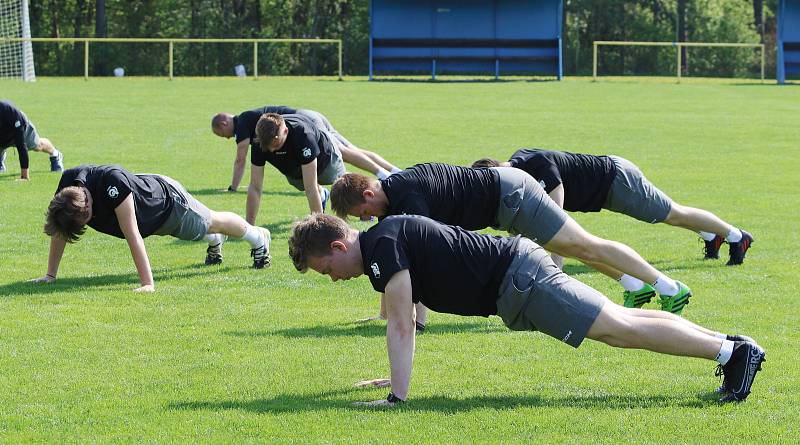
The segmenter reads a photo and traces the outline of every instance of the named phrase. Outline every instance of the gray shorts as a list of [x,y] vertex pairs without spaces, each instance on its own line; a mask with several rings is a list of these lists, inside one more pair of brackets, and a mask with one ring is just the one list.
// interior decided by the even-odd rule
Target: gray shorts
[[155,234],[158,235],[169,235],[183,240],[192,241],[197,241],[203,239],[208,233],[211,223],[211,210],[197,200],[177,181],[171,178],[161,175],[157,175],[171,186],[174,203],[173,210],[166,222],[162,226]]
[[627,215],[639,220],[649,223],[659,223],[666,219],[672,207],[672,200],[664,193],[647,180],[637,166],[626,159],[616,156],[609,156],[615,164],[617,174],[612,183],[605,203],[602,207],[608,210]]
[[[23,133],[23,137],[25,146],[28,151],[34,150],[39,146],[40,138],[35,127],[33,123],[28,120],[28,124]],[[0,151],[4,151],[7,147],[0,147]]]
[[303,115],[313,120],[319,129],[325,130],[329,133],[333,140],[346,146],[353,145],[335,129],[327,118],[322,114],[312,110],[302,109],[298,109],[297,114]]
[[523,238],[519,244],[516,256],[512,261],[501,284],[497,301],[498,315],[509,329],[521,331],[540,331],[577,349],[608,299],[598,291],[565,274],[554,264],[546,251],[531,241]]
[[511,167],[494,167],[500,177],[500,200],[498,208],[496,229],[508,231],[513,234],[520,234],[542,245],[547,244],[566,222],[569,217],[545,192],[541,185],[532,177],[524,171]]
[[[327,167],[322,172],[318,172],[317,183],[323,185],[330,185],[346,173],[346,171],[341,153],[338,147],[334,146],[331,156],[331,160]],[[302,177],[300,178],[292,178],[287,176],[287,181],[299,191],[304,191],[304,185]]]

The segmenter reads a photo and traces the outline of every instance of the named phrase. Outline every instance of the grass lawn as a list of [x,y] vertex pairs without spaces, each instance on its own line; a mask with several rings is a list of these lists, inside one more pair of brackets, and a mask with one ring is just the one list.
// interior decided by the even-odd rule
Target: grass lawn
[[[352,141],[402,166],[428,161],[467,164],[480,157],[506,158],[519,147],[534,147],[623,156],[637,163],[651,180],[678,202],[709,210],[754,234],[756,241],[742,267],[725,267],[724,260],[703,262],[697,235],[663,225],[652,226],[612,213],[573,215],[590,232],[629,244],[662,271],[688,284],[696,294],[683,314],[692,321],[720,331],[753,335],[767,350],[767,360],[745,404],[720,406],[710,393],[718,385],[713,362],[614,349],[589,341],[576,351],[541,334],[508,332],[499,320],[431,314],[428,331],[419,337],[409,402],[399,410],[375,411],[351,406],[351,402],[385,397],[386,390],[352,388],[356,380],[389,376],[383,324],[355,325],[351,320],[376,314],[379,299],[366,278],[333,284],[322,275],[296,273],[285,251],[291,223],[308,212],[305,196],[291,189],[277,171],[268,167],[258,223],[273,231],[273,266],[265,271],[250,270],[247,243],[228,242],[222,267],[203,267],[205,245],[160,236],[146,239],[158,292],[148,295],[134,294],[138,279],[126,242],[90,230],[78,244],[68,246],[55,285],[34,285],[25,281],[45,274],[49,239],[42,231],[44,213],[58,181],[44,154],[31,153],[31,182],[19,182],[16,150],[9,150],[8,173],[0,175],[0,442],[398,443],[577,442],[694,443],[793,442],[797,441],[800,398],[798,281],[799,257],[800,88],[770,84],[701,81],[661,82],[567,80],[560,82],[368,82],[363,79],[175,79],[41,79],[34,84],[0,81],[0,96],[13,100],[64,153],[67,165],[117,163],[135,172],[155,172],[176,178],[210,208],[245,213],[245,186],[236,194],[220,191],[229,185],[235,143],[215,137],[208,126],[215,111],[238,112],[266,104],[286,104],[321,111]],[[619,285],[574,261],[567,261],[565,271],[621,302]]]

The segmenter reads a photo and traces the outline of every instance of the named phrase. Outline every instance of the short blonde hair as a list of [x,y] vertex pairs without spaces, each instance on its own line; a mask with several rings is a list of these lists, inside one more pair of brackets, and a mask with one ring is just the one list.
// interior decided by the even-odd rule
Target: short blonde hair
[[331,206],[335,213],[341,218],[346,218],[352,208],[365,202],[363,192],[369,188],[371,180],[367,176],[355,173],[347,173],[338,179],[331,188]]
[[350,228],[345,221],[330,215],[322,214],[312,214],[294,224],[291,235],[288,241],[289,247],[289,254],[296,269],[301,272],[307,272],[309,257],[323,257],[331,254],[331,245],[333,241],[346,239]]
[[256,125],[256,136],[259,140],[262,151],[267,151],[271,141],[277,136],[280,128],[284,123],[283,117],[275,113],[267,113],[261,115]]

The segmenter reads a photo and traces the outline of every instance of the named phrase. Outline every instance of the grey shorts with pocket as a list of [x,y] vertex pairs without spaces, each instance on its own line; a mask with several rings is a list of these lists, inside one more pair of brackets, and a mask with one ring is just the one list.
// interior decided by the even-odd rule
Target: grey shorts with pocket
[[314,121],[318,128],[325,130],[332,136],[332,139],[346,146],[353,145],[335,129],[327,118],[322,114],[312,110],[302,109],[298,109],[296,113],[308,117]]
[[519,243],[516,256],[512,261],[499,288],[499,297],[497,301],[498,315],[509,329],[520,331],[539,331],[566,343],[575,348],[580,345],[608,299],[598,291],[563,273],[553,262],[545,250],[529,240],[522,238]]
[[174,203],[173,210],[166,222],[162,226],[155,234],[164,236],[169,235],[183,240],[192,241],[197,241],[203,239],[208,233],[211,223],[211,210],[197,200],[177,181],[166,176],[158,175],[162,179],[170,186]]
[[[334,146],[331,156],[330,164],[321,172],[318,172],[317,183],[323,185],[330,185],[346,173],[346,168],[345,168],[341,153],[338,147]],[[287,176],[287,181],[299,191],[304,191],[304,187],[303,178],[292,178]]]
[[500,197],[497,215],[497,224],[494,228],[507,231],[513,234],[520,234],[542,245],[547,244],[566,222],[569,217],[545,192],[541,185],[527,173],[519,169],[511,167],[494,167],[500,178]]
[[28,120],[28,125],[24,132],[24,139],[25,145],[28,151],[34,150],[39,146],[40,138],[34,125]]
[[664,193],[647,180],[637,166],[626,159],[616,156],[609,156],[615,164],[616,170],[616,175],[612,183],[603,208],[608,210],[627,215],[639,220],[649,223],[659,223],[666,219],[672,207],[672,200]]

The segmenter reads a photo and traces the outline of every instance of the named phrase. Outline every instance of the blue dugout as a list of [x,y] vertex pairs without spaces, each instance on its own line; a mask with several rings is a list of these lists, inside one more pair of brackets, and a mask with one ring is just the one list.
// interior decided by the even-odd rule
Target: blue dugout
[[521,73],[562,77],[562,27],[563,5],[561,0],[371,0],[369,79],[375,74],[430,73],[435,80],[436,74],[491,73],[498,77],[502,74]]
[[800,0],[780,0],[778,11],[777,56],[777,77],[778,83],[783,84],[790,77],[800,77]]

